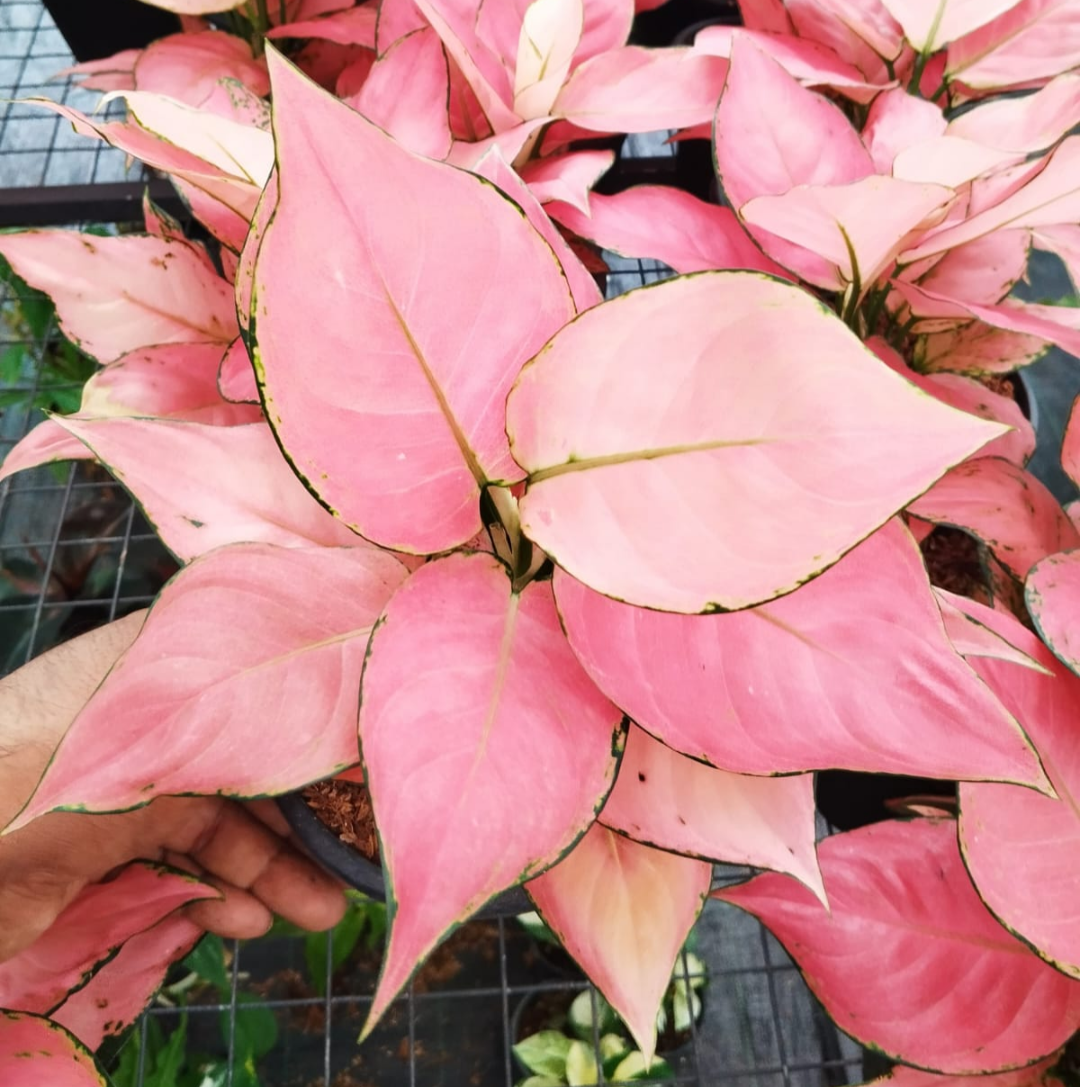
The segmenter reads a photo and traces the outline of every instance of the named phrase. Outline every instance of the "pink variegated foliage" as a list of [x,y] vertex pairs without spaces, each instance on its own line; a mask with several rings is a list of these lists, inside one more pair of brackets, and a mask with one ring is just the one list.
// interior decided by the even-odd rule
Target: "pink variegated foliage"
[[[146,235],[98,239],[60,231],[0,236],[0,250],[20,276],[53,296],[64,332],[101,363],[75,415],[47,420],[7,457],[2,476],[53,460],[94,457],[127,486],[183,566],[70,729],[12,831],[54,810],[118,811],[173,793],[273,796],[341,772],[370,788],[393,922],[366,1033],[446,933],[502,891],[519,884],[651,1056],[658,1004],[719,859],[767,871],[716,896],[757,914],[789,948],[824,1006],[849,1034],[928,1071],[895,1075],[934,1083],[989,1071],[1000,1087],[1035,1087],[1080,1021],[1080,929],[1073,920],[1080,697],[1080,529],[1027,467],[1036,436],[1002,379],[1055,345],[1080,351],[1078,311],[1014,299],[1033,247],[1053,252],[1080,279],[1080,49],[1077,5],[1042,0],[743,0],[744,27],[703,30],[693,48],[649,50],[627,45],[633,0],[291,0],[282,12],[224,0],[159,0],[187,17],[223,12],[234,35],[204,24],[85,73],[126,100],[127,119],[107,122],[49,103],[87,137],[104,140],[168,174],[218,246],[220,264],[149,205]],[[128,1023],[197,932],[166,908],[118,915],[76,941],[58,921],[33,954],[1,966],[0,1067],[8,1035],[52,1029],[33,1016],[45,1011],[92,1049],[103,1039],[102,998]],[[960,780],[959,819],[886,824],[815,844],[814,771],[832,768]],[[590,190],[614,157],[579,140],[666,128],[711,137],[723,207],[659,185],[599,197]],[[964,530],[988,571],[986,602],[932,588],[919,546],[940,525]],[[662,259],[679,277],[606,303],[567,237],[630,256]],[[1071,424],[1062,455],[1080,484],[1080,421]]]

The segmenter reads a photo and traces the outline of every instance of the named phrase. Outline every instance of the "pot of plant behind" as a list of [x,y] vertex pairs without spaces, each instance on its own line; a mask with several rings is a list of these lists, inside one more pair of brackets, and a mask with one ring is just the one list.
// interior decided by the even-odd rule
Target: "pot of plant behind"
[[[941,808],[947,811],[956,811],[957,781],[840,770],[818,771],[815,791],[817,807],[826,820],[838,830],[851,830],[923,808]],[[990,604],[997,590],[991,570],[992,556],[974,537],[959,529],[939,524],[919,542],[932,585]],[[1020,370],[1003,375],[985,375],[980,379],[989,390],[1014,400],[1038,434],[1038,407],[1031,385]]]
[[44,4],[77,60],[83,62],[110,56],[123,50],[142,48],[159,38],[179,32],[181,28],[176,15],[141,0],[97,0],[93,4],[83,0],[44,0]]
[[[352,887],[377,900],[386,901],[386,885],[379,857],[379,846],[370,797],[358,770],[308,786],[301,790],[278,798],[277,803],[298,840],[312,857],[330,872]],[[478,920],[513,916],[532,910],[533,906],[521,887],[513,887],[495,897],[474,915]]]

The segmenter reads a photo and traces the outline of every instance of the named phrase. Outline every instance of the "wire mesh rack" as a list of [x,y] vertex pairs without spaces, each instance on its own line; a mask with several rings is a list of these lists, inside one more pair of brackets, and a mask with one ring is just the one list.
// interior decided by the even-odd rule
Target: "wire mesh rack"
[[[333,933],[321,943],[275,931],[258,941],[213,943],[220,970],[179,970],[122,1046],[106,1055],[127,1087],[371,1087],[511,1087],[529,1074],[514,1060],[513,1047],[544,1007],[563,1006],[588,987],[584,978],[512,918],[466,923],[438,951],[362,1046],[356,1040],[378,980],[379,948],[360,945],[341,962]],[[121,486],[90,461],[36,468],[0,483],[0,674],[5,674],[54,645],[148,604],[177,566]],[[862,1052],[830,1024],[780,945],[752,917],[710,900],[695,929],[691,944],[707,978],[701,1015],[667,1057],[677,1083],[705,1087],[727,1082],[754,1087],[836,1087],[862,1079]],[[9,101],[0,108],[0,181],[8,223],[72,222],[74,206],[39,195],[72,187],[100,190],[132,179],[121,154],[71,134],[64,120]],[[51,316],[43,323],[26,320],[28,300],[8,290],[0,298],[0,460],[50,410],[72,410],[84,377]],[[99,96],[48,78],[71,61],[69,52],[38,0],[0,0],[0,95],[9,99],[40,94],[91,111]],[[609,255],[608,297],[670,275],[660,264]],[[155,1061],[155,1039],[173,1039],[182,1031],[187,1057],[164,1082]],[[634,140],[623,153],[663,158],[674,153],[660,142]],[[717,885],[746,878],[746,869],[717,868]],[[686,985],[694,981],[689,957],[678,968]],[[324,992],[313,977],[313,953],[321,962]],[[118,218],[101,197],[102,219]]]

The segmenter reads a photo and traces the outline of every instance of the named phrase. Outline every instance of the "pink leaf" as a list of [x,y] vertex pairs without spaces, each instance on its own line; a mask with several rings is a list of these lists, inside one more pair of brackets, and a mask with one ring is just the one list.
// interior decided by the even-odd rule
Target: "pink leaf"
[[900,354],[879,337],[872,337],[866,345],[891,368],[925,392],[958,409],[991,421],[1001,422],[1013,429],[991,442],[980,451],[982,456],[1001,457],[1022,468],[1035,452],[1036,439],[1034,429],[1024,416],[1015,400],[991,390],[980,381],[954,374],[922,375],[910,369]]
[[[508,401],[507,423],[515,458],[531,476],[520,512],[524,531],[570,573],[600,592],[643,606],[689,612],[745,607],[782,594],[824,569],[928,486],[948,467],[1001,433],[1001,428],[933,402],[875,361],[845,327],[805,292],[754,273],[713,272],[662,283],[595,307],[556,335],[542,354],[524,369]],[[656,358],[665,357],[667,397],[655,397]],[[783,344],[799,343],[798,354],[782,349],[775,330],[783,320]],[[874,432],[871,446],[859,436]]]
[[57,230],[0,235],[0,249],[18,275],[53,298],[63,333],[90,355],[105,363],[137,348],[156,344],[205,342],[228,343],[237,333],[229,285],[209,271],[204,258],[192,244],[139,235],[104,237]]
[[227,77],[217,81],[211,93],[201,104],[200,109],[240,125],[268,133],[270,125],[269,105],[266,101],[234,78]]
[[799,879],[824,901],[825,895],[816,858],[813,774],[772,777],[755,777],[718,770],[678,753],[632,723],[616,783],[598,819],[602,824],[645,844],[689,856],[782,871]]
[[[478,493],[485,482],[520,479],[504,430],[503,401],[522,364],[574,313],[566,282],[550,250],[514,205],[483,181],[456,169],[413,156],[351,109],[315,88],[276,53],[271,53],[281,195],[256,260],[257,369],[267,413],[298,471],[346,523],[385,546],[424,554],[460,545],[480,528]],[[296,274],[309,257],[316,260],[318,273]],[[311,365],[296,367],[297,358],[311,358]]]
[[600,596],[557,570],[555,581],[557,602],[572,648],[596,684],[637,723],[674,749],[732,772],[767,774],[834,768],[940,777],[973,776],[1035,784],[1043,780],[1036,759],[1018,728],[958,656],[947,639],[917,548],[902,527],[892,522],[815,581],[766,606],[730,615],[681,616],[635,608]]
[[182,15],[202,15],[232,10],[243,5],[244,0],[145,0],[156,7]]
[[633,0],[586,0],[584,14],[584,29],[574,57],[573,68],[594,56],[625,46],[629,37],[635,12]]
[[270,30],[266,36],[271,39],[288,38],[312,38],[328,40],[343,45],[359,45],[371,49],[375,49],[375,40],[377,8],[368,2],[323,16],[280,25]]
[[119,1035],[139,1017],[164,980],[169,966],[189,953],[203,934],[202,928],[183,915],[169,916],[152,928],[131,938],[120,950],[84,987],[73,994],[54,1012],[54,1019],[96,1050],[106,1038]]
[[927,55],[983,26],[1008,10],[1017,6],[1019,0],[881,0],[884,5],[902,27],[908,41],[920,52]]
[[[800,254],[776,249],[763,237],[763,247],[810,282],[825,289],[842,290],[852,283],[867,289],[894,259],[910,234],[940,220],[947,203],[953,199],[954,191],[941,185],[921,184],[886,176],[871,176],[849,184],[830,186],[798,186],[781,195],[759,197],[740,207],[742,220],[809,252],[806,259]],[[822,259],[829,267],[823,275],[818,269]]]
[[49,1013],[66,998],[69,992],[83,987],[97,969],[126,941],[154,925],[177,909],[196,900],[219,897],[216,890],[187,875],[140,861],[126,868],[112,880],[86,887],[37,940],[12,958],[0,963],[0,1005],[8,1009],[39,1014]]
[[315,543],[325,546],[366,546],[365,542],[318,504],[289,468],[265,422],[238,426],[213,426],[200,423],[130,418],[92,420],[64,417],[56,420],[70,433],[78,437],[136,498],[166,546],[184,562],[224,544],[250,540],[297,548]]
[[44,1018],[7,1011],[0,1011],[0,1080],[8,1087],[40,1087],[44,1082],[50,1087],[109,1087],[109,1081],[96,1063],[92,1053],[62,1027]]
[[219,360],[219,367],[217,371],[217,386],[222,397],[229,402],[257,404],[259,399],[255,375],[247,349],[241,337],[237,337]]
[[144,50],[140,49],[128,49],[107,57],[84,62],[59,71],[53,78],[74,77],[78,85],[88,90],[112,91],[126,89],[134,89],[134,66]]
[[893,176],[903,180],[944,185],[957,189],[981,177],[1017,162],[1016,154],[999,150],[951,135],[943,135],[905,149],[896,156],[892,169]]
[[80,459],[91,459],[93,455],[85,445],[53,420],[47,419],[42,421],[8,451],[0,467],[0,482],[17,472],[23,471],[49,463]]
[[1027,230],[1000,230],[975,241],[948,251],[920,281],[920,286],[927,291],[948,297],[980,303],[994,304],[1002,300],[1024,276],[1030,256],[1031,236]]
[[694,41],[694,49],[703,54],[730,58],[733,39],[737,36],[744,41],[750,41],[780,64],[791,76],[807,86],[832,88],[857,102],[868,102],[878,94],[880,88],[868,82],[858,68],[842,60],[826,45],[785,34],[768,34],[727,26],[709,26],[698,33]]
[[793,34],[793,28],[784,4],[784,0],[739,0],[739,7],[743,22],[748,29],[781,34]]
[[624,1021],[647,1062],[655,1053],[657,1015],[680,951],[708,895],[713,870],[708,863],[651,848],[595,824],[570,853],[554,867],[527,885],[527,890],[547,924]]
[[[1005,786],[961,784],[960,840],[966,862],[981,896],[997,917],[1057,967],[1074,977],[1080,977],[1080,945],[1075,918],[1075,867],[1080,845],[1080,818],[1076,804],[1080,793],[1080,680],[1057,662],[1046,647],[1030,632],[990,609],[980,609],[982,620],[1043,666],[1049,675],[990,659],[972,659],[974,665],[1007,706],[1015,713],[1038,748],[1058,798],[1052,798]],[[1036,583],[1054,574],[1042,566],[1036,569]],[[1038,601],[1038,589],[1029,592],[1029,600]]]
[[589,215],[589,193],[597,181],[612,165],[615,159],[614,151],[590,151],[571,152],[529,162],[521,169],[521,176],[540,203],[559,201],[569,204],[584,214]]
[[234,282],[235,307],[240,334],[250,346],[250,332],[255,274],[255,264],[262,242],[263,235],[276,208],[279,195],[278,176],[276,167],[271,173],[255,208],[249,229],[240,252]]
[[575,308],[579,313],[602,302],[602,295],[594,279],[557,229],[530,189],[508,164],[495,146],[473,167],[473,172],[491,181],[523,210],[529,222],[551,248],[566,277]]
[[658,259],[680,273],[726,268],[757,270],[788,279],[789,273],[764,255],[747,234],[731,210],[702,200],[672,187],[641,185],[610,196],[594,194],[589,198],[587,215],[566,204],[555,204],[549,210],[553,217],[580,236],[626,257]]
[[691,126],[712,118],[729,65],[721,58],[706,56],[687,48],[648,49],[636,46],[626,46],[593,57],[577,68],[563,88],[551,112],[591,131],[630,133]]
[[920,363],[927,371],[953,371],[961,373],[1008,373],[1037,361],[1050,349],[1044,338],[998,329],[977,320],[955,329],[926,337],[920,350]]
[[377,60],[377,56],[373,50],[358,49],[356,58],[352,60],[341,70],[333,84],[333,92],[339,98],[351,104],[363,89]]
[[430,158],[443,159],[449,153],[452,140],[446,103],[449,92],[449,76],[446,57],[436,33],[429,28],[408,34],[396,42],[375,62],[360,92],[349,104],[392,136],[407,149]]
[[379,13],[376,29],[376,50],[381,57],[392,44],[409,33],[424,28],[429,25],[413,0],[380,0]]
[[1058,76],[1035,94],[1014,98],[1005,98],[981,104],[955,118],[948,126],[948,134],[983,143],[988,146],[1025,154],[1045,150],[1067,134],[1080,120],[1080,75],[1071,73]]
[[947,75],[973,88],[997,88],[1053,77],[1080,64],[1080,14],[1072,0],[1021,0],[989,23],[949,47]]
[[208,794],[245,797],[281,794],[340,771],[357,762],[356,698],[370,632],[384,606],[409,573],[393,556],[366,548],[278,548],[262,544],[239,544],[196,559],[168,584],[149,613],[137,640],[115,665],[67,732],[34,795],[9,829],[15,829],[51,810],[118,811],[141,806],[163,794]]
[[1046,672],[1045,668],[1018,648],[1004,636],[988,626],[982,620],[984,606],[951,592],[935,587],[934,592],[941,610],[942,618],[950,641],[958,653],[966,657],[987,657]]
[[957,224],[944,226],[930,235],[920,244],[901,254],[902,262],[910,263],[971,241],[1005,227],[1038,227],[1073,222],[1080,218],[1080,136],[1066,139],[1049,157],[1045,168],[1013,194]]
[[863,131],[862,138],[871,155],[877,173],[890,174],[896,158],[902,151],[945,134],[948,126],[941,110],[934,104],[909,94],[900,87],[879,94],[871,105]]
[[496,148],[507,162],[512,162],[517,160],[532,134],[546,129],[546,119],[536,119],[510,128],[492,136],[472,142],[456,139],[450,153],[446,159],[448,163],[462,169],[472,171],[482,158]]
[[1044,484],[1022,469],[998,457],[980,457],[956,467],[909,507],[912,513],[927,520],[963,528],[985,543],[1007,569],[1022,580],[1034,564],[1049,554],[1080,545],[1080,535]]
[[[621,713],[598,692],[575,660],[559,626],[550,582],[535,581],[513,593],[507,570],[493,556],[473,552],[435,560],[418,569],[391,600],[373,636],[363,674],[359,723],[363,763],[377,822],[393,914],[390,939],[366,1032],[370,1030],[418,963],[451,928],[471,915],[494,895],[553,864],[585,832],[611,785],[621,747]],[[498,835],[476,833],[482,826],[500,826]]]
[[1061,463],[1064,470],[1075,484],[1080,488],[1080,397],[1073,402],[1069,418],[1066,423],[1061,454]]
[[863,1043],[926,1069],[961,1075],[1009,1070],[1051,1053],[1072,1034],[1080,1014],[1080,986],[1043,963],[997,924],[972,888],[957,848],[955,825],[950,821],[917,820],[873,825],[822,841],[818,853],[832,910],[828,913],[808,890],[787,877],[769,873],[714,895],[758,916],[794,956],[812,990],[841,1029]]
[[218,389],[217,378],[222,352],[221,344],[171,344],[141,349],[123,356],[93,375],[85,384],[78,418],[83,419],[135,416],[178,419],[218,426],[231,426],[262,421],[262,411],[257,405],[234,404],[224,401]]
[[784,0],[797,36],[818,42],[830,48],[843,60],[854,65],[870,79],[881,84],[893,81],[882,58],[887,56],[898,65],[902,59],[903,41],[902,30],[879,0]]
[[264,60],[254,58],[249,44],[242,38],[216,31],[206,31],[195,34],[177,34],[156,40],[142,52],[134,67],[135,84],[139,90],[155,92],[197,107],[212,94],[218,81],[223,78],[235,78],[258,96],[266,95],[270,89]]
[[1061,1081],[1050,1073],[1063,1054],[1056,1052],[1049,1057],[1020,1069],[991,1076],[943,1076],[904,1066],[896,1065],[888,1075],[861,1085],[861,1087],[1051,1087]]
[[1080,674],[1080,626],[1077,599],[1080,592],[1080,551],[1074,550],[1049,556],[1036,564],[1028,574],[1026,582],[1026,600],[1029,611],[1045,643],[1066,666]]

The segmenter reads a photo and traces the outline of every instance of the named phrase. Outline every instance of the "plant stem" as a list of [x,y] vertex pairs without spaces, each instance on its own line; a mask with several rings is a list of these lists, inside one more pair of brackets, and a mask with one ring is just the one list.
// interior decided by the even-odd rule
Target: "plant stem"
[[268,7],[268,0],[253,0],[254,6],[254,13],[252,18],[253,28],[253,38],[251,43],[254,56],[258,57],[263,55],[265,51],[265,36],[270,28],[270,21]]
[[922,76],[929,58],[929,54],[925,53],[920,53],[916,60],[911,79],[908,86],[908,93],[914,95],[919,95]]

